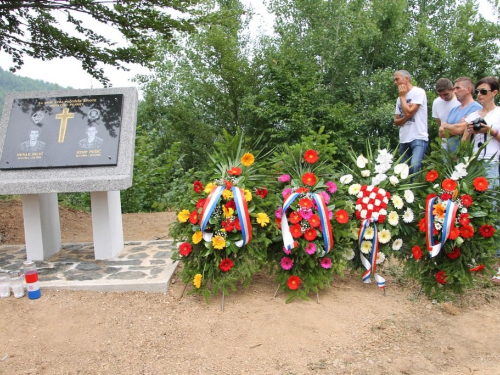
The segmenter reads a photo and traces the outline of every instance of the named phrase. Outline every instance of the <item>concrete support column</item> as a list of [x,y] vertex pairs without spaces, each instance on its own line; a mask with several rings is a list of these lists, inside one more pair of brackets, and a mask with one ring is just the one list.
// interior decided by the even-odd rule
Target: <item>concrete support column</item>
[[42,194],[25,194],[21,196],[22,200],[27,258],[28,260],[46,260],[61,250],[62,246],[58,202],[57,193],[44,193]]
[[104,191],[102,192],[91,192],[92,223],[93,227],[94,246],[95,260],[112,258],[124,249],[124,242],[121,210],[120,191]]

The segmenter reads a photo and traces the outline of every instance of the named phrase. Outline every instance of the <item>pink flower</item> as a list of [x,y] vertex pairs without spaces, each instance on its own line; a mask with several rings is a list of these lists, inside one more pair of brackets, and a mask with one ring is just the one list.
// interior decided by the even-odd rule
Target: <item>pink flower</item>
[[331,220],[333,217],[333,212],[329,210],[327,210],[329,219]]
[[285,199],[292,193],[292,189],[291,188],[287,188],[283,190],[282,193],[283,198]]
[[313,214],[312,211],[313,210],[301,209],[299,212],[303,219],[308,220],[310,219]]
[[314,254],[316,251],[316,246],[313,242],[309,242],[305,248],[306,253],[310,255]]
[[277,179],[281,182],[286,182],[290,181],[291,178],[290,175],[282,174],[284,175],[282,175]]
[[318,192],[320,193],[318,194],[322,196],[325,203],[326,204],[328,204],[330,202],[330,198],[329,194],[324,191],[320,191],[322,192]]
[[332,263],[331,259],[329,258],[323,258],[321,262],[321,267],[323,267],[325,269],[329,269],[331,267]]
[[291,254],[291,250],[289,250],[285,247],[283,247],[283,250],[286,255],[290,255]]
[[330,181],[326,183],[327,188],[328,186],[328,191],[332,194],[336,192],[337,190],[337,186],[334,182]]
[[275,217],[279,219],[283,218],[282,217],[282,207],[279,208],[279,209],[275,211]]
[[281,260],[281,265],[284,270],[290,270],[293,266],[293,260],[287,257],[283,257]]

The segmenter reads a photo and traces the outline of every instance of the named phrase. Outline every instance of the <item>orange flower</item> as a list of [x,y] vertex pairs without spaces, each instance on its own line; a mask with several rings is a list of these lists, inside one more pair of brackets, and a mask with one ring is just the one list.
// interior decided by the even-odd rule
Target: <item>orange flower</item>
[[289,217],[289,221],[293,224],[295,224],[299,223],[302,219],[302,217],[299,212],[295,211],[291,213]]
[[232,167],[226,172],[230,175],[239,176],[241,173],[241,168],[236,167]]
[[456,189],[457,185],[456,181],[455,181],[451,179],[444,179],[442,183],[442,188],[447,191],[449,192],[453,192]]
[[315,228],[320,226],[320,219],[318,215],[314,214],[309,218],[309,220],[308,221],[311,226]]
[[473,185],[476,191],[484,191],[488,189],[488,181],[486,178],[482,177],[478,177],[473,181]]
[[310,199],[306,198],[303,198],[299,200],[299,206],[302,208],[308,209],[312,208],[313,204],[313,203]]
[[439,218],[444,218],[445,214],[445,207],[440,203],[433,205],[433,215],[439,216],[437,217]]
[[434,182],[438,177],[439,176],[437,171],[436,170],[432,170],[428,172],[426,176],[426,181],[430,182]]
[[308,228],[304,233],[304,238],[308,241],[313,241],[316,239],[317,235],[316,229],[312,228]]
[[245,153],[242,157],[240,161],[241,161],[242,165],[246,166],[247,167],[251,166],[254,163],[255,159],[254,155],[250,153]]
[[482,264],[477,265],[479,266],[470,269],[469,271],[472,272],[477,272],[481,271],[486,267]]
[[316,177],[313,173],[309,172],[306,172],[302,177],[302,181],[304,185],[307,185],[312,186],[316,184]]
[[318,155],[316,151],[311,149],[312,150],[307,150],[305,153],[304,158],[307,163],[311,164],[315,163],[318,159]]

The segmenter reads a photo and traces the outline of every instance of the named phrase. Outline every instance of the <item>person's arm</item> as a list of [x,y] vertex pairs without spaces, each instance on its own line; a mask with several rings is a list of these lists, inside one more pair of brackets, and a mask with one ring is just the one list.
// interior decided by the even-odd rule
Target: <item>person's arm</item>
[[439,135],[441,138],[445,137],[446,130],[448,130],[449,134],[452,136],[459,136],[463,134],[467,127],[468,123],[464,120],[463,119],[458,123],[454,124],[450,124],[446,122],[442,123],[439,131]]
[[399,114],[396,114],[394,117],[394,122],[395,126],[399,127],[404,125],[408,120],[408,117],[404,116],[402,117],[401,118]]
[[409,104],[406,102],[406,95],[408,92],[406,85],[400,85],[399,87],[398,85],[399,96],[401,104],[401,107],[407,119],[411,118],[418,110],[421,104],[417,104],[413,103]]

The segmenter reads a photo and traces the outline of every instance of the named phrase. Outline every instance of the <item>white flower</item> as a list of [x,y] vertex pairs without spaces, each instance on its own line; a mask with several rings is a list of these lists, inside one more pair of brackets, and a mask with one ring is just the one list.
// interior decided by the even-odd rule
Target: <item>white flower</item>
[[354,258],[355,254],[355,252],[351,249],[349,249],[346,254],[344,254],[345,259],[348,260],[352,260]]
[[374,201],[374,205],[377,207],[379,207],[381,205],[381,201],[378,199],[377,199]]
[[438,231],[442,229],[442,225],[438,222],[435,222],[434,225],[436,230],[438,230]]
[[412,191],[410,190],[405,190],[404,193],[404,197],[407,203],[413,203],[414,199],[414,195]]
[[372,248],[372,242],[368,241],[362,241],[360,248],[361,252],[365,254],[369,254]]
[[387,175],[380,173],[373,177],[372,180],[372,185],[377,185],[381,183],[381,182],[386,180],[387,179]]
[[386,204],[388,204],[389,200],[388,200],[387,196],[385,196],[382,201]]
[[377,212],[372,212],[372,217],[376,222],[379,218],[379,213]]
[[385,244],[389,242],[391,238],[391,234],[389,230],[385,229],[383,229],[379,234],[379,242],[383,244]]
[[399,209],[403,208],[404,204],[403,200],[397,195],[393,195],[391,199],[395,207],[395,208]]
[[403,163],[401,164],[399,164],[394,167],[394,171],[395,173],[400,175],[401,179],[403,179],[403,180],[407,178],[409,174],[409,168],[407,164]]
[[356,195],[360,192],[361,188],[361,185],[359,184],[353,184],[349,186],[348,193],[351,195]]
[[453,171],[450,177],[452,180],[456,181],[460,179],[460,176],[458,172],[457,171]]
[[362,219],[366,218],[367,212],[367,210],[363,209],[365,210],[361,210],[360,214]]
[[467,213],[468,211],[469,210],[465,207],[464,207],[459,211],[462,213]]
[[369,170],[362,170],[361,172],[361,176],[364,177],[369,177],[371,173],[371,171]]
[[365,168],[366,164],[368,163],[368,159],[367,159],[361,154],[357,159],[356,164],[360,169]]
[[370,185],[369,187],[368,185],[366,190],[369,192],[371,192],[373,190],[373,186]]
[[387,211],[384,209],[382,209],[379,211],[380,215],[387,215]]
[[386,190],[381,188],[379,190],[379,194],[381,195],[385,195],[386,194]]
[[389,182],[394,186],[398,184],[399,183],[399,179],[395,176],[393,175],[389,177]]
[[373,204],[368,204],[367,207],[369,211],[370,209],[372,212],[374,208]]
[[369,197],[365,197],[362,199],[362,203],[367,204],[370,200],[370,198]]
[[364,239],[369,240],[373,239],[374,235],[374,229],[371,227],[367,227],[364,233]]
[[455,171],[459,173],[460,178],[466,177],[468,173],[466,169],[467,167],[467,165],[463,163],[460,163],[455,166]]
[[356,211],[360,211],[362,209],[362,205],[361,204],[357,204],[355,207]]
[[393,155],[388,152],[387,149],[381,149],[383,150],[379,150],[379,153],[376,159],[376,162],[380,164],[386,163],[391,164],[392,164]]
[[436,189],[441,185],[438,184],[434,184],[433,188]]
[[407,208],[403,215],[403,221],[406,223],[411,223],[414,219],[414,215],[412,210],[410,209],[412,208]]
[[376,173],[382,174],[388,171],[391,167],[391,163],[380,163],[382,164],[377,164],[374,169]]
[[399,222],[399,216],[396,211],[391,211],[388,216],[388,220],[389,224],[393,226],[397,226]]
[[385,254],[383,252],[379,252],[377,253],[376,264],[380,264],[384,262],[386,257],[385,258]]
[[401,249],[403,243],[402,239],[398,239],[400,238],[397,239],[393,242],[392,249],[393,250],[397,251]]
[[348,175],[345,175],[341,177],[340,178],[340,182],[344,184],[348,184],[353,181],[353,176],[350,174],[346,174]]

